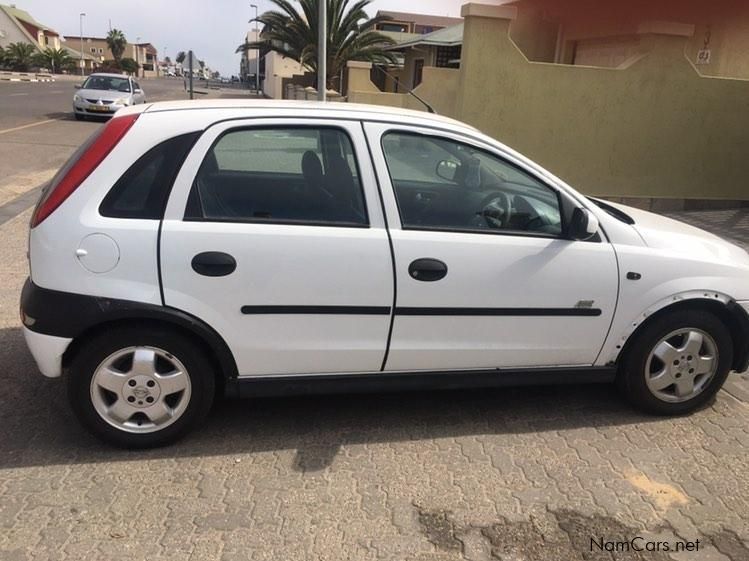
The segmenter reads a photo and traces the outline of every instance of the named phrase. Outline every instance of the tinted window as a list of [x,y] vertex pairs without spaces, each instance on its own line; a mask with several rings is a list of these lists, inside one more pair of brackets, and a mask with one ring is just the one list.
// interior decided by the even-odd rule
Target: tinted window
[[159,144],[150,150],[135,162],[116,183],[104,199],[100,207],[100,215],[119,218],[162,219],[171,187],[184,160],[200,133],[191,133],[172,138]]
[[385,136],[382,143],[404,228],[408,228],[487,232],[526,233],[557,236],[563,233],[559,197],[555,191],[523,171],[498,157],[465,144],[441,138],[410,133],[390,133]]
[[82,87],[84,89],[103,90],[125,92],[130,92],[130,86],[129,79],[125,77],[123,78],[91,75],[84,83]]
[[326,224],[360,226],[368,224],[366,211],[353,148],[349,137],[342,130],[331,128],[258,128],[231,131],[221,136],[206,156],[196,177],[188,202],[185,219],[210,220]]

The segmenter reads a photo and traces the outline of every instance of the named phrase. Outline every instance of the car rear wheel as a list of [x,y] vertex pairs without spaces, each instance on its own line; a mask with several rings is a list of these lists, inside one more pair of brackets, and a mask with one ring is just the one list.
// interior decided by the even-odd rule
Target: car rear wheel
[[618,377],[619,385],[629,400],[638,408],[650,413],[662,415],[675,415],[689,413],[708,403],[722,387],[730,370],[733,356],[733,346],[731,336],[725,325],[713,314],[702,311],[688,311],[682,310],[657,318],[637,333],[622,362]]
[[142,448],[163,445],[175,441],[206,416],[213,400],[215,383],[213,369],[194,342],[180,335],[153,328],[121,328],[103,333],[84,344],[72,361],[68,383],[68,392],[71,405],[82,424],[97,436],[114,445],[131,448]]

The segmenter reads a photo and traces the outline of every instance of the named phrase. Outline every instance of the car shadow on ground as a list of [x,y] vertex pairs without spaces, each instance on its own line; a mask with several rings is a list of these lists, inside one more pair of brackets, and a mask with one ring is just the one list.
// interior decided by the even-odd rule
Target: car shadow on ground
[[0,469],[38,465],[103,462],[182,457],[226,455],[287,450],[296,450],[292,468],[304,472],[314,472],[330,466],[343,445],[413,441],[490,434],[513,434],[648,423],[659,419],[634,412],[617,394],[613,386],[603,384],[410,393],[273,398],[219,401],[204,426],[198,428],[177,444],[159,449],[140,451],[118,450],[100,442],[83,429],[72,415],[66,399],[64,381],[44,378],[38,371],[18,328],[0,329],[0,423]]

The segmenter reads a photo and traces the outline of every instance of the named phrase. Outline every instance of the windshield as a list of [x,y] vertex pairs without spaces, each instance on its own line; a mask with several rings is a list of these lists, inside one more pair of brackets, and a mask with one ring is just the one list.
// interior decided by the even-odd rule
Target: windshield
[[83,85],[83,89],[102,90],[125,92],[129,93],[131,90],[128,78],[123,78],[104,76],[90,76]]

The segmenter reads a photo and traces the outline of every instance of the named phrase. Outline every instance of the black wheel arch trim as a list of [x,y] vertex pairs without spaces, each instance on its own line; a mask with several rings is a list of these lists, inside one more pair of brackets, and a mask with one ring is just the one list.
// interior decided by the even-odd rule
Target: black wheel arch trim
[[161,321],[186,330],[204,342],[214,354],[225,378],[237,377],[238,371],[235,359],[224,339],[208,324],[192,315],[172,307],[126,300],[70,293],[43,288],[35,284],[28,278],[22,290],[21,301],[21,313],[24,326],[37,333],[67,338],[76,339],[86,332],[101,325],[123,321]]

